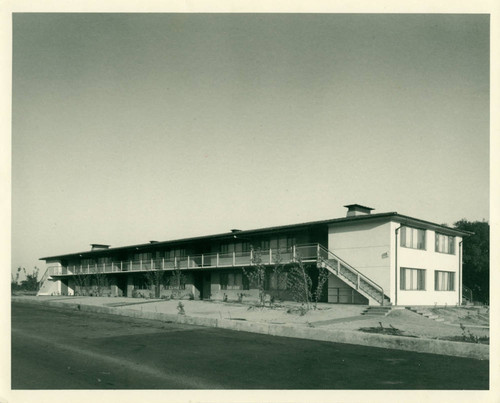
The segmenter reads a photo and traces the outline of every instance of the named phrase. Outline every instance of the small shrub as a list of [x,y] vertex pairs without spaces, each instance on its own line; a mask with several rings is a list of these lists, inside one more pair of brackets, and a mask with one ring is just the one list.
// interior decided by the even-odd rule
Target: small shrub
[[183,315],[185,315],[184,305],[180,300],[177,306],[178,314]]

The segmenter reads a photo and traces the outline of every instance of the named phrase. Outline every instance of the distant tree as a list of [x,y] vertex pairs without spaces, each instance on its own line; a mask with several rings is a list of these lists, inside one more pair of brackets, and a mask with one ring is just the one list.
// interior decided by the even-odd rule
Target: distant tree
[[35,267],[32,273],[27,273],[25,268],[22,269],[25,275],[26,279],[21,282],[21,287],[23,290],[30,291],[38,291],[39,287],[38,274],[39,276],[39,268]]
[[456,229],[468,231],[475,234],[464,238],[463,245],[463,284],[470,288],[473,292],[473,298],[489,305],[489,239],[490,227],[487,221],[470,221],[463,219],[453,224]]
[[19,280],[21,269],[22,271],[21,267],[18,267],[15,275],[11,274],[11,292],[16,291],[20,288]]

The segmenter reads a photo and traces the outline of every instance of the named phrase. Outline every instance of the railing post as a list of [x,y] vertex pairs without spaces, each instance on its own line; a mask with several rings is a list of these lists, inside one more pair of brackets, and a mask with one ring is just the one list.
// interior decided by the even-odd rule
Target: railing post
[[232,265],[235,266],[235,260],[236,262],[235,255],[235,251],[232,252],[233,256],[233,261]]
[[123,271],[123,261],[120,261],[120,271]]
[[132,271],[133,266],[132,265],[132,261],[129,261],[129,271]]
[[250,264],[254,263],[253,262],[253,249],[250,249]]
[[270,248],[269,251],[269,264],[272,264],[272,248]]
[[142,258],[140,258],[140,270],[142,270]]
[[217,251],[216,258],[216,267],[219,267],[219,254]]
[[360,276],[361,275],[357,274],[357,288],[359,291],[360,287]]
[[153,270],[154,268],[154,262],[152,258],[151,261],[151,266],[150,270]]
[[190,266],[190,257],[188,254],[187,259],[187,267],[189,270]]
[[164,256],[162,259],[162,270],[164,270]]
[[202,253],[201,258],[201,266],[204,267],[204,256]]
[[293,251],[293,261],[297,260],[296,259],[296,245],[293,245],[292,249]]
[[320,245],[318,242],[317,247],[317,260],[319,260],[320,256]]
[[87,273],[88,274],[90,274],[90,266],[88,262],[88,265],[87,270],[88,268]]
[[177,269],[177,258],[178,257],[174,256],[174,269]]

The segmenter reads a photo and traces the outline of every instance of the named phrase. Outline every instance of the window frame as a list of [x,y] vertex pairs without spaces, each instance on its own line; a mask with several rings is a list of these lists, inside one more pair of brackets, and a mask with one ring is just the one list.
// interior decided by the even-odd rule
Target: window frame
[[[418,250],[427,250],[427,230],[422,228],[415,227],[403,225],[401,228],[400,239],[399,245],[406,248]],[[423,233],[423,247],[419,247],[419,233]],[[413,242],[414,235],[413,231],[416,231],[416,246],[412,246]],[[408,245],[408,239],[411,240]],[[409,238],[408,235],[412,236]],[[404,240],[404,245],[403,243]]]
[[[456,237],[452,235],[449,235],[438,232],[435,232],[435,251],[436,253],[440,253],[452,255],[456,255],[455,250]],[[448,251],[439,250],[440,246],[439,237],[445,237],[446,241],[442,244],[447,246]],[[452,250],[450,253],[450,245]]]
[[[399,281],[400,290],[405,291],[426,291],[426,269],[414,268],[404,267],[400,267],[400,283]],[[416,271],[416,286],[413,285],[414,277],[412,272]],[[407,279],[410,279],[410,287],[406,289],[407,285]]]
[[[451,271],[439,270],[435,270],[434,281],[434,290],[440,292],[442,291],[447,292],[454,292],[456,291],[455,280],[455,272]],[[445,283],[447,287],[446,289],[442,289],[438,286],[442,283],[438,280],[439,274],[448,275],[444,277],[448,277],[445,281]],[[450,287],[451,284],[451,289]]]

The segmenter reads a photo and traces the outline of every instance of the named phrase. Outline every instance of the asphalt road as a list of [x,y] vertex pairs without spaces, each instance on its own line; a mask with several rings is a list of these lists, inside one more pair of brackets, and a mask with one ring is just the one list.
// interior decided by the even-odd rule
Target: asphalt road
[[13,303],[12,308],[12,389],[459,389],[488,389],[489,362],[485,361],[360,346],[277,337],[218,329],[168,323]]

